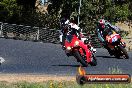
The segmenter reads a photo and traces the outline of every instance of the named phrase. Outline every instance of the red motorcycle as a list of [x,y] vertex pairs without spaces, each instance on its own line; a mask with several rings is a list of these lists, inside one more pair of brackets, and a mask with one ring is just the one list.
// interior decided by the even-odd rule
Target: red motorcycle
[[65,51],[68,56],[74,56],[77,60],[79,62],[84,66],[87,67],[89,63],[91,66],[96,66],[97,65],[97,61],[95,57],[94,52],[91,50],[90,49],[89,44],[88,46],[87,42],[84,42],[79,39],[76,34],[71,34],[69,31],[66,36],[65,45]]
[[114,31],[109,29],[108,31],[107,29],[106,36],[106,40],[108,44],[108,46],[111,50],[111,51],[114,55],[114,56],[118,58],[122,57],[126,59],[130,58],[129,57],[127,52],[125,48],[126,46],[122,39],[121,40],[121,36]]

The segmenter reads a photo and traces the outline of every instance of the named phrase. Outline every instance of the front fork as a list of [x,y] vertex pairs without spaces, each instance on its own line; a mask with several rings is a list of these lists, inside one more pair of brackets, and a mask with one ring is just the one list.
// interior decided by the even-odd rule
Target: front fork
[[85,46],[83,42],[80,42],[80,46],[82,49],[82,50],[80,49],[79,51],[83,51],[83,50],[83,48],[86,54],[86,60],[88,63],[91,62],[92,53],[88,48],[86,44]]

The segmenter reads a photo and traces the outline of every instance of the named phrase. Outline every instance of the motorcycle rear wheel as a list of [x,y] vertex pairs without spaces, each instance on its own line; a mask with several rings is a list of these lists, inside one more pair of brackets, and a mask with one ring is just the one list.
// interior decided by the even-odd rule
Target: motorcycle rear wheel
[[121,46],[119,46],[119,51],[120,49],[121,54],[124,54],[122,56],[124,57],[122,58],[129,59],[129,56],[126,50],[126,49]]

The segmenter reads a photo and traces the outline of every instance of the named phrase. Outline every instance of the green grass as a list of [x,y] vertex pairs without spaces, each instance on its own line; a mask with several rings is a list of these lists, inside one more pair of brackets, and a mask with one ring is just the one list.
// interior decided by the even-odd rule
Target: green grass
[[[15,83],[1,82],[0,83],[0,88],[132,88],[132,82],[127,84],[104,84],[106,83],[100,84],[87,84],[81,85],[77,84],[76,80],[75,82],[73,81],[64,81],[60,82],[51,80],[52,81],[49,81],[38,83],[21,82]],[[117,67],[113,68],[110,68],[109,71],[110,74],[117,74],[124,73]]]
[[53,82],[50,81],[46,81],[48,82],[38,83],[32,83],[24,82],[14,83],[0,82],[0,88],[132,88],[132,83],[128,84],[87,84],[80,86],[82,85],[79,85],[75,82],[69,82],[71,81],[68,82],[64,81],[60,83],[61,82],[51,81]]

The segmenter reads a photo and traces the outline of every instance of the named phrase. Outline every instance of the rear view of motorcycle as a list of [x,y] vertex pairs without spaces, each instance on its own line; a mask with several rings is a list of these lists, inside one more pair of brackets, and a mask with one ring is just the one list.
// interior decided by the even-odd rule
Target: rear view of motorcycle
[[125,48],[126,46],[124,41],[123,43],[123,39],[122,41],[121,36],[114,31],[113,30],[109,30],[108,34],[106,36],[106,40],[108,44],[108,46],[111,50],[111,51],[116,58],[121,58],[121,57],[125,59],[129,59],[128,53],[127,52]]

